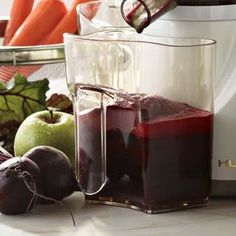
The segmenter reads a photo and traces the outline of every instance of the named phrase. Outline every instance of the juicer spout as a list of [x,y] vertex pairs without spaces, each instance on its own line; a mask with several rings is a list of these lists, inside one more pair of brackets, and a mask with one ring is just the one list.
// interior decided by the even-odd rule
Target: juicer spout
[[177,6],[177,4],[176,0],[122,0],[121,7],[121,13],[123,17],[127,24],[136,29],[135,30],[139,33],[143,33],[141,32],[150,24],[158,18],[165,14]]

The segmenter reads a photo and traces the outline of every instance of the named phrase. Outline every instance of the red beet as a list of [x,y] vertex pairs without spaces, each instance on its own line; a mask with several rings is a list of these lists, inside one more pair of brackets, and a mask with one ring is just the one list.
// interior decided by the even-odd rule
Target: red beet
[[47,198],[51,198],[55,200],[59,201],[66,197],[70,195],[76,190],[78,190],[78,186],[72,166],[67,156],[62,152],[55,148],[47,146],[40,146],[33,148],[23,155],[35,162],[39,167],[41,171],[42,175],[43,196],[46,198],[41,200],[41,202],[46,203],[51,203],[54,201],[50,201],[44,200]]
[[32,209],[37,203],[38,196],[34,193],[40,193],[41,189],[41,175],[40,170],[37,164],[25,157],[20,158],[16,157],[8,160],[4,162],[0,165],[0,212],[4,214],[11,215],[20,214],[25,213]]

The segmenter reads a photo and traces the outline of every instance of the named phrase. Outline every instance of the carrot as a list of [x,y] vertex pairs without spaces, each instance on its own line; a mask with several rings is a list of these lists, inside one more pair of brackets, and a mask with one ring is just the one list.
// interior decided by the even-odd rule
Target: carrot
[[77,19],[76,6],[81,3],[89,1],[87,0],[74,0],[71,8],[65,15],[54,29],[41,43],[42,44],[51,44],[62,43],[63,41],[63,33],[67,32],[68,33],[75,33],[77,30]]
[[7,25],[4,37],[3,45],[7,45],[11,39],[14,35],[17,30],[31,12],[33,6],[34,0],[26,0],[28,1],[22,0],[14,0],[11,9],[10,14],[10,18],[7,24]]
[[62,1],[58,0],[41,0],[37,6],[30,14],[21,26],[16,32],[14,36],[10,41],[8,45],[11,46],[26,46],[35,45],[39,44],[45,35],[47,35],[55,28],[58,23],[67,12],[65,5]]

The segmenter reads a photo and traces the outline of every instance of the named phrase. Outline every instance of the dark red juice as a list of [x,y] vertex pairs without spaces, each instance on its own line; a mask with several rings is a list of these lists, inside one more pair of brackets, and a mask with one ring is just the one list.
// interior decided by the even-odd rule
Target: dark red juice
[[[213,113],[195,108],[186,104],[172,101],[158,96],[134,95],[135,102],[117,99],[108,104],[106,110],[106,138],[107,182],[102,190],[95,195],[85,197],[90,202],[117,204],[142,210],[151,213],[201,205],[206,204],[210,189],[210,177],[212,145]],[[101,171],[101,139],[101,108],[94,108],[80,115],[79,123],[80,129],[79,134],[80,166],[79,171],[80,181],[96,185],[100,182],[95,172]]]

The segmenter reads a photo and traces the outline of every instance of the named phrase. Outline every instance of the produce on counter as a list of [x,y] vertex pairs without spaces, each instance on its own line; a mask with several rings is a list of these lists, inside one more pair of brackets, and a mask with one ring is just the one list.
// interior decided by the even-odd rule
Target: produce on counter
[[71,8],[64,16],[59,22],[57,25],[49,34],[44,40],[42,40],[41,44],[53,44],[62,43],[63,41],[63,33],[67,32],[68,33],[74,33],[77,31],[77,27],[78,27],[76,19],[77,19],[76,6],[80,3],[88,1],[86,0],[74,0]]
[[12,4],[11,10],[10,13],[10,18],[7,25],[5,32],[4,38],[3,45],[8,45],[8,44],[15,33],[27,17],[29,15],[31,11],[33,6],[34,0],[14,0]]
[[30,191],[25,182],[27,182],[30,187],[34,191],[40,193],[42,187],[40,170],[37,164],[27,158],[21,157],[15,157],[3,162],[0,166],[0,212],[4,214],[10,215],[19,214],[25,213],[32,209],[37,203],[38,198],[35,194]]
[[14,138],[16,131],[23,120],[29,115],[37,111],[44,110],[46,109],[46,93],[49,88],[49,80],[45,79],[38,81],[32,82],[28,82],[25,77],[18,74],[16,74],[13,79],[9,81],[5,86],[0,80],[0,144],[12,154],[13,154],[13,144]]
[[[46,93],[49,89],[48,83],[47,79],[31,82],[18,73],[13,79],[6,84],[0,82],[0,164],[0,193],[0,212],[4,214],[17,214],[26,213],[35,207],[39,203],[46,203],[59,202],[66,197],[78,189],[74,171],[70,161],[66,155],[59,150],[52,147],[46,146],[35,147],[31,150],[21,157],[14,158],[5,150],[1,146],[5,147],[9,152],[13,153],[13,143],[15,138],[15,134],[21,124],[31,115],[42,113],[51,114],[52,116],[47,116],[43,118],[48,119],[53,122],[60,120],[66,124],[69,116],[70,125],[63,128],[58,134],[57,139],[63,139],[64,134],[68,131],[74,132],[73,126],[72,105],[70,99],[64,95],[53,94],[49,99],[46,99]],[[23,143],[28,142],[26,136],[21,136]],[[47,131],[45,131],[43,139],[47,137]],[[74,138],[70,145],[74,145]],[[66,111],[70,113],[61,112],[59,111]],[[74,156],[74,146],[72,151]],[[63,113],[63,116],[57,115]],[[30,139],[34,139],[31,135]]]
[[10,41],[8,45],[11,46],[27,46],[36,45],[40,43],[44,37],[50,33],[56,26],[66,13],[67,11],[65,6],[63,2],[59,0],[41,0],[35,9],[29,15],[23,23],[16,32],[12,39]]
[[26,80],[26,78],[19,74],[16,74],[13,79],[6,84],[3,84],[0,80],[0,143],[6,150],[12,154],[14,153],[13,146],[15,135],[18,128],[24,119],[30,115],[35,112],[44,110],[49,109],[55,109],[61,111],[65,111],[72,114],[72,104],[69,98],[64,95],[53,94],[48,100],[46,97],[46,93],[49,89],[49,81],[45,79],[32,82]]
[[[32,209],[39,203],[46,202],[41,199],[48,199],[47,203],[57,202],[68,196],[78,189],[78,187],[74,172],[70,162],[66,155],[60,151],[54,148],[45,146],[40,146],[29,151],[25,156],[12,158],[4,162],[0,166],[0,213],[11,215],[25,213]],[[4,155],[0,153],[0,156]]]
[[[5,46],[22,46],[45,45],[63,43],[63,33],[76,33],[78,29],[76,11],[76,6],[80,3],[85,2],[90,0],[73,0],[71,7],[67,10],[66,6],[62,0],[40,0],[35,7],[34,5],[32,12],[31,9],[34,2],[33,0],[14,0],[11,10],[11,17],[6,27],[4,43]],[[39,65],[16,66],[18,67],[12,66],[0,66],[0,81],[7,82],[10,80],[15,71],[22,74],[26,77],[28,77],[37,71],[43,66]]]
[[29,150],[34,147],[42,145],[46,145],[54,147],[64,152],[69,158],[72,163],[74,163],[75,155],[75,149],[74,126],[74,119],[73,115],[64,112],[54,111],[48,111],[44,111],[36,112],[27,117],[21,124],[17,131],[15,136],[14,147],[14,152],[16,156],[21,156],[25,154]]
[[49,82],[46,78],[39,81],[29,82],[22,76],[18,74],[6,85],[0,83],[0,123],[5,122],[9,120],[15,120],[19,122],[23,121],[26,117],[32,113],[37,111],[44,110],[46,106],[46,92],[49,88]]
[[[38,4],[31,11],[34,1],[35,0],[14,0],[12,5],[10,19],[7,25],[5,33],[4,45],[13,46],[30,46],[35,45],[63,43],[63,33],[76,33],[78,29],[76,11],[76,6],[80,3],[86,2],[90,0],[73,0],[71,7],[70,7],[68,11],[62,0],[40,0]],[[92,14],[91,16],[96,14],[97,9],[91,9]]]
[[[68,157],[64,153],[57,149],[52,147],[46,146],[37,146],[24,154],[24,156],[35,162],[39,167],[41,171],[42,175],[43,195],[57,200],[61,200],[66,197],[72,194],[76,190],[78,190],[78,187],[74,172],[70,161]],[[44,203],[47,203],[51,201],[43,199],[40,200]]]

